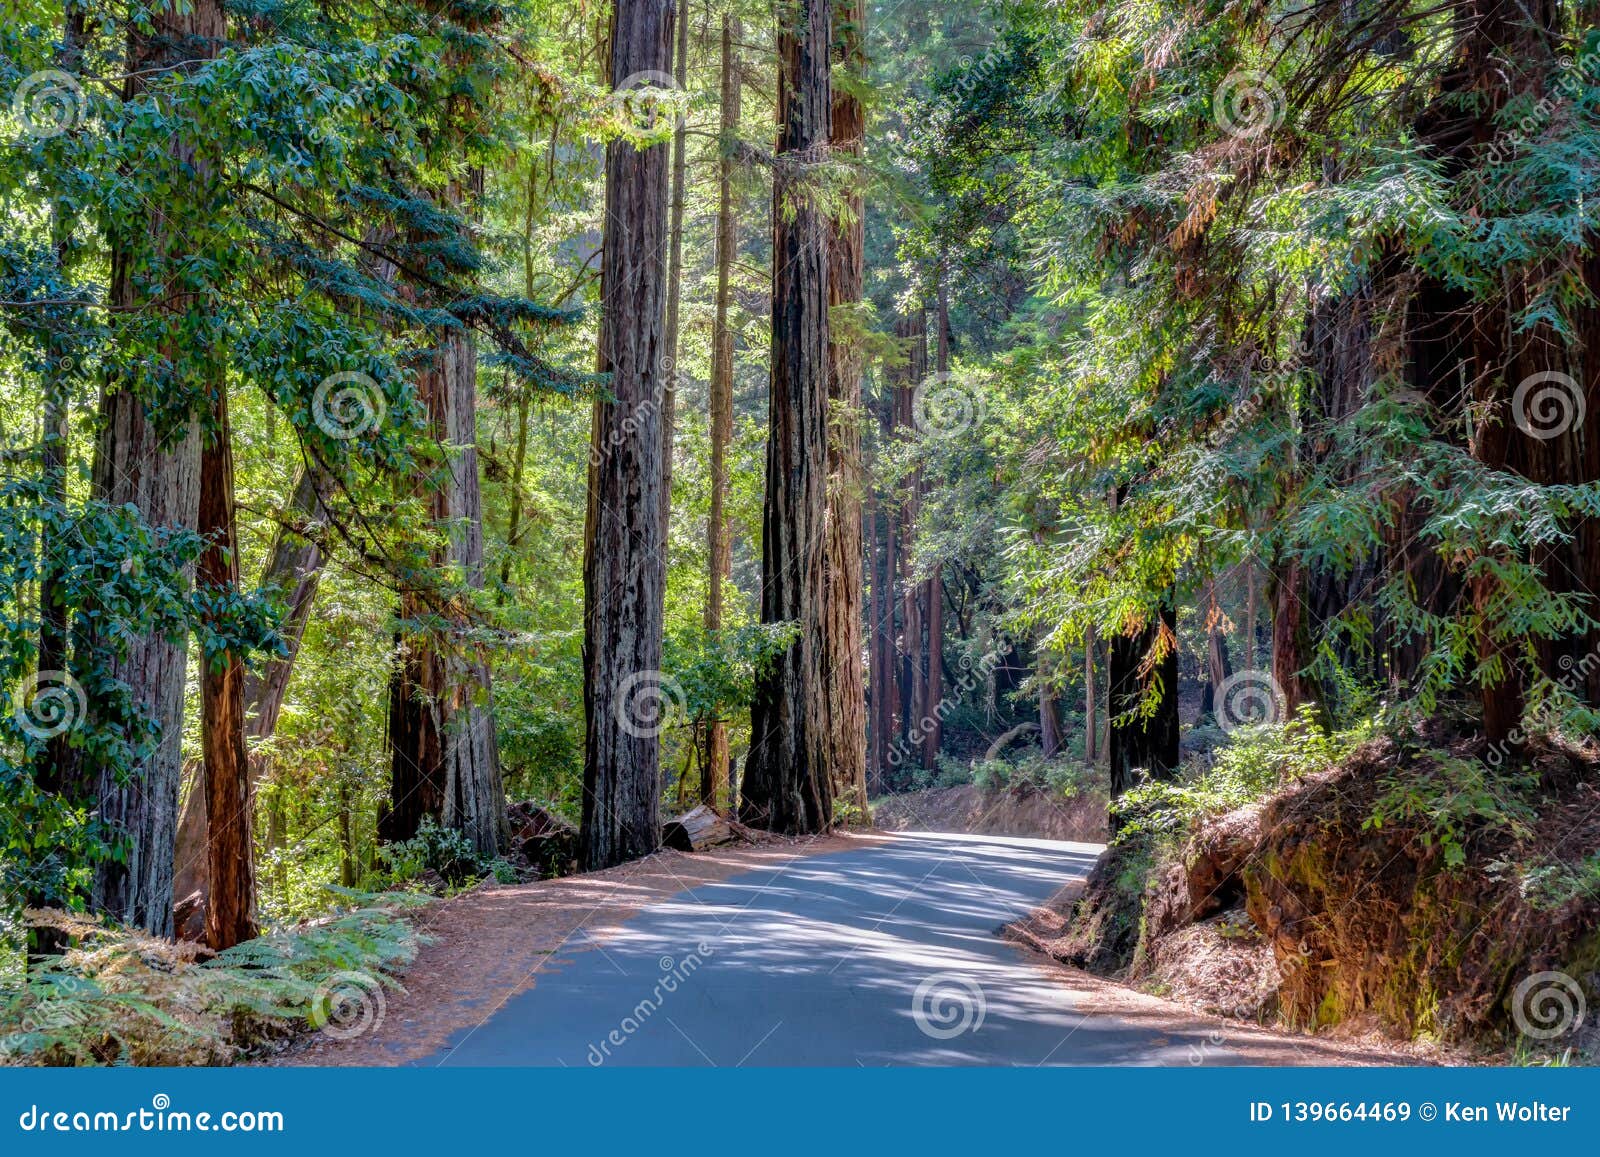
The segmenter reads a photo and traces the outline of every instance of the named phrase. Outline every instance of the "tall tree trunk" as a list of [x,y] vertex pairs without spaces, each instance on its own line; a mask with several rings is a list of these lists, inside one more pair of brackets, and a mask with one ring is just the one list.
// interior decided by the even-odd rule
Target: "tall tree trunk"
[[[902,629],[900,651],[902,671],[900,696],[903,708],[901,734],[920,759],[922,730],[928,704],[926,700],[926,651],[924,639],[924,584],[913,581],[915,528],[919,512],[922,481],[919,468],[903,483],[897,523],[896,561],[901,595]],[[894,393],[894,427],[901,430],[914,427],[914,398],[927,370],[925,313],[920,309],[904,316],[896,325],[896,335],[903,345],[906,360],[902,376]]]
[[[942,642],[944,611],[942,566],[935,564],[927,580],[923,597],[926,635],[926,682],[924,690],[924,714],[927,721],[923,740],[922,767],[931,770],[937,768],[937,757],[942,746],[943,695],[943,651]],[[935,372],[940,375],[949,374],[950,344],[948,286],[942,260],[937,273],[936,310]],[[919,490],[924,484],[919,470],[918,481]]]
[[1063,739],[1054,690],[1050,684],[1050,673],[1047,668],[1047,657],[1042,647],[1037,658],[1035,676],[1039,685],[1039,719],[1042,753],[1045,759],[1054,758],[1059,752]]
[[942,746],[942,723],[945,705],[943,701],[943,657],[942,636],[944,611],[941,567],[936,566],[924,586],[923,600],[925,620],[923,710],[923,729],[921,763],[925,769],[934,770],[937,766],[937,758]]
[[[675,437],[676,387],[680,372],[680,316],[683,242],[687,165],[686,144],[687,132],[685,119],[679,118],[673,139],[668,265],[664,341],[665,355],[661,412],[662,455],[661,515],[663,522],[662,541],[664,553],[670,546],[670,515]],[[678,22],[674,74],[679,91],[687,91],[687,53],[691,22],[686,12]]]
[[[303,536],[308,523],[322,517],[323,512],[314,472],[309,468],[301,474],[275,538],[258,589],[279,592],[284,610],[276,629],[285,651],[244,672],[243,693],[246,742],[270,739],[274,733],[305,630],[324,561],[324,551],[314,539]],[[211,888],[207,843],[208,813],[203,773],[185,795],[179,820],[175,846],[174,897],[180,901],[199,891],[202,911]],[[251,797],[255,796],[266,770],[263,759],[251,759],[249,769]]]
[[[659,689],[665,571],[662,553],[662,440],[657,402],[662,388],[669,156],[665,144],[639,149],[623,139],[607,143],[605,222],[599,364],[610,375],[609,398],[599,398],[594,405],[585,543],[585,688],[586,736],[580,858],[585,870],[604,868],[654,852],[659,844]],[[611,19],[610,78],[614,88],[636,73],[668,70],[676,12],[672,0],[618,0]]]
[[763,513],[763,623],[798,622],[801,634],[758,679],[752,709],[752,742],[744,777],[741,816],[753,826],[789,833],[820,832],[832,824],[833,800],[825,687],[827,650],[824,637],[829,373],[829,246],[831,227],[814,186],[816,168],[826,160],[832,114],[829,63],[830,20],[828,0],[798,0],[797,5],[780,7],[777,34],[779,74],[773,221],[773,289],[770,420]]
[[[446,661],[448,699],[441,722],[445,732],[445,775],[444,826],[463,832],[482,856],[498,856],[508,841],[505,799],[492,712],[492,675],[487,655],[471,646],[453,647]],[[442,425],[451,450],[445,521],[450,530],[449,564],[463,575],[470,590],[481,591],[486,583],[480,467],[476,442],[477,361],[471,337],[461,334],[458,344],[448,350],[444,368]],[[464,615],[455,623],[458,629],[468,626]]]
[[[67,485],[70,450],[70,393],[73,374],[71,354],[61,333],[52,327],[47,336],[47,362],[43,381],[40,477],[44,485],[44,500],[55,518],[65,520],[68,497]],[[63,554],[56,525],[48,520],[41,529],[39,549],[39,616],[38,671],[66,671],[68,664],[68,610],[60,596]],[[74,206],[62,190],[51,203],[51,233],[58,274],[63,284],[68,283],[73,254]],[[75,76],[81,68],[82,47],[86,30],[86,12],[80,0],[66,0],[58,67]],[[48,743],[34,773],[38,786],[46,792],[60,792],[68,788],[66,773],[74,758],[65,732]],[[41,947],[56,947],[60,938],[49,929],[36,929],[36,939]]]
[[1269,596],[1272,604],[1271,635],[1271,675],[1276,690],[1281,696],[1281,712],[1285,719],[1292,718],[1301,706],[1312,701],[1303,672],[1310,662],[1310,644],[1304,604],[1306,575],[1303,565],[1297,560],[1281,558],[1271,572]]
[[1091,625],[1086,631],[1084,643],[1085,707],[1085,761],[1093,766],[1099,758],[1098,698],[1096,653],[1097,641],[1095,629]]
[[[498,855],[506,838],[504,797],[492,720],[492,679],[486,659],[465,642],[468,612],[454,611],[445,616],[451,639],[420,633],[403,638],[391,685],[389,737],[392,758],[390,800],[380,828],[385,840],[409,839],[426,816],[463,833],[482,856]],[[461,573],[469,590],[481,590],[485,579],[480,481],[476,443],[476,351],[470,335],[454,329],[444,335],[417,377],[417,391],[444,459],[429,485],[433,520],[448,534],[440,568]],[[420,593],[407,592],[401,599],[401,620],[410,623],[434,611]]]
[[[1133,633],[1117,633],[1110,645],[1109,732],[1111,795],[1115,798],[1137,783],[1136,773],[1142,770],[1155,779],[1167,779],[1178,769],[1179,737],[1177,693],[1176,615],[1169,600],[1161,609],[1156,621]],[[1147,687],[1140,671],[1151,662],[1149,677],[1159,681],[1160,698],[1154,713],[1146,715],[1138,709]],[[1152,663],[1152,650],[1158,646],[1164,649],[1160,659]]]
[[[410,839],[425,816],[464,834],[481,856],[497,856],[507,841],[505,802],[492,716],[492,678],[486,655],[468,640],[471,613],[452,592],[443,612],[420,592],[403,592],[399,619],[407,625],[426,617],[444,620],[441,626],[400,638],[390,688],[389,741],[392,755],[390,798],[378,825],[382,839]],[[444,331],[419,368],[415,387],[440,457],[430,477],[420,480],[428,495],[432,522],[444,532],[444,545],[435,563],[440,573],[461,575],[468,592],[482,591],[486,578],[476,412],[477,388],[476,346],[470,332],[455,327]],[[464,183],[451,183],[436,196],[451,211],[470,210],[482,193],[482,169],[472,169]]]
[[[880,794],[891,786],[896,764],[890,760],[902,737],[902,666],[896,639],[896,611],[898,606],[899,528],[895,504],[875,485],[873,490],[872,529],[874,541],[872,584],[873,601],[871,678],[872,726],[871,794]],[[879,447],[886,447],[893,441],[897,424],[899,390],[896,373],[886,368],[882,375],[878,411]]]
[[[257,935],[252,828],[253,801],[245,739],[244,665],[239,655],[230,649],[201,657],[203,785],[207,823],[206,854],[210,887],[205,912],[206,944],[218,952]],[[199,529],[208,541],[197,567],[198,585],[219,599],[238,594],[240,583],[234,492],[234,473],[226,384],[216,382],[211,424],[202,453]]]
[[1258,619],[1258,585],[1257,570],[1253,554],[1246,557],[1243,563],[1246,575],[1247,587],[1247,602],[1244,653],[1244,669],[1251,670],[1256,668]]
[[1204,690],[1201,707],[1201,716],[1213,715],[1218,708],[1217,695],[1224,683],[1232,674],[1232,668],[1227,647],[1226,637],[1221,626],[1221,613],[1216,596],[1216,585],[1214,579],[1206,584],[1205,601],[1202,606],[1207,636],[1207,682]]
[[[733,330],[730,322],[732,269],[738,246],[737,204],[731,187],[740,113],[740,66],[736,46],[743,29],[737,16],[724,11],[721,32],[721,139],[719,143],[718,208],[716,244],[717,282],[713,338],[713,364],[709,390],[710,428],[710,508],[708,520],[708,593],[704,624],[709,634],[721,631],[723,623],[723,586],[732,566],[726,507],[728,480],[727,452],[732,439],[734,358]],[[701,802],[714,807],[730,793],[728,739],[724,720],[714,719],[707,722],[701,764]]]
[[[95,910],[157,935],[171,934],[173,856],[179,799],[187,641],[148,635],[131,639],[125,655],[110,660],[107,678],[128,687],[133,704],[161,727],[155,748],[131,776],[113,766],[97,766],[93,788],[101,820],[125,840],[126,855],[97,862],[90,897]],[[102,397],[93,482],[95,497],[112,505],[132,505],[149,527],[194,530],[198,521],[201,445],[198,419],[192,414],[173,431],[158,430],[143,397],[112,382]],[[206,308],[183,287],[181,234],[158,206],[144,236],[112,238],[110,302],[113,316],[133,316],[153,310],[174,314]],[[148,77],[214,55],[227,33],[220,0],[195,0],[156,11],[149,31],[130,31],[124,97],[137,98]],[[179,125],[169,146],[173,165],[192,172],[195,197],[210,189],[212,176],[197,135]],[[194,366],[211,361],[210,351],[168,348],[167,360],[184,367],[178,387],[197,391],[212,372],[191,372]],[[171,273],[158,298],[148,295],[152,267]]]
[[[861,654],[863,570],[860,428],[862,360],[854,325],[843,331],[830,329],[826,572],[827,578],[823,631],[829,767],[837,796],[853,803],[864,819],[867,806],[865,677]],[[843,212],[832,221],[827,289],[830,311],[849,310],[861,302],[864,278],[864,213],[860,187],[853,183],[844,200]],[[832,8],[832,51],[843,72],[865,81],[865,0],[838,0]],[[831,142],[833,156],[859,164],[863,148],[866,112],[848,85],[832,89]]]

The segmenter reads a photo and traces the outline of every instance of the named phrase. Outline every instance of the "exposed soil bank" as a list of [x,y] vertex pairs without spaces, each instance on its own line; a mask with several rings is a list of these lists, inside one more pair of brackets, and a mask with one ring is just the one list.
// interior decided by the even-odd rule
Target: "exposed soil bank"
[[890,831],[918,831],[1015,836],[1079,842],[1104,842],[1107,828],[1104,800],[1088,793],[1067,797],[1028,785],[992,790],[969,785],[892,795],[874,806],[873,826]]
[[1017,932],[1058,959],[1243,1019],[1307,1029],[1380,1030],[1396,1040],[1424,1038],[1477,1050],[1593,1054],[1600,979],[1600,761],[1593,750],[1552,743],[1529,746],[1526,764],[1514,771],[1487,767],[1472,750],[1402,750],[1390,740],[1376,740],[1329,771],[1308,776],[1253,807],[1217,817],[1165,852],[1137,845],[1113,847],[1076,897],[1062,896]]

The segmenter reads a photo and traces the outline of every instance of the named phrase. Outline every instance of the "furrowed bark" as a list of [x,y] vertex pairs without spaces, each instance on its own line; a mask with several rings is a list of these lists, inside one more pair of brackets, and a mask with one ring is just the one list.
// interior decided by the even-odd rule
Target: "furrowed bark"
[[[738,18],[730,12],[723,13],[721,33],[721,134],[718,179],[718,209],[716,243],[717,282],[713,337],[713,361],[708,403],[710,412],[710,508],[708,520],[708,592],[704,625],[709,634],[720,631],[723,623],[723,585],[732,567],[726,508],[728,481],[727,451],[732,439],[734,348],[730,311],[732,302],[731,273],[738,246],[737,204],[731,186],[740,112],[740,69],[736,46],[742,31]],[[726,721],[714,718],[705,725],[701,769],[700,802],[716,808],[723,799],[732,806]]]
[[[203,787],[207,824],[206,852],[209,880],[204,935],[208,946],[219,952],[257,935],[252,827],[252,794],[245,740],[244,664],[239,654],[227,649],[219,654],[201,656]],[[216,383],[211,425],[202,454],[199,528],[209,541],[197,567],[198,586],[222,597],[239,592],[239,566],[234,494],[234,472],[226,385]]]
[[[671,486],[675,443],[676,387],[680,368],[680,315],[687,158],[686,150],[687,130],[685,119],[680,119],[674,132],[670,202],[670,234],[665,321],[665,355],[661,412],[662,455],[661,515],[663,523],[662,539],[664,552],[670,547]],[[687,91],[687,52],[690,22],[686,13],[678,23],[674,77],[680,91]]]
[[828,60],[830,26],[827,0],[801,0],[792,8],[781,9],[778,30],[778,146],[775,152],[771,401],[763,521],[762,622],[799,624],[800,635],[758,680],[752,708],[752,744],[745,771],[741,815],[750,825],[788,833],[818,832],[831,826],[833,802],[824,682],[828,678],[822,622],[827,589],[825,572],[829,382],[828,259],[830,225],[810,187],[809,169],[825,161],[832,112]]
[[[380,820],[380,835],[388,841],[411,838],[425,816],[464,833],[481,855],[498,855],[506,840],[505,805],[492,720],[492,680],[487,660],[464,640],[469,621],[465,611],[451,611],[441,627],[401,635],[390,692],[391,787],[388,808]],[[480,484],[476,440],[476,352],[471,336],[455,329],[445,334],[417,376],[417,391],[444,459],[428,481],[434,522],[447,529],[448,539],[440,567],[460,570],[470,591],[482,590],[485,578]],[[407,591],[401,598],[401,621],[412,624],[432,612],[421,594]],[[435,630],[446,630],[454,637],[440,641]]]
[[[663,394],[664,321],[669,149],[663,144],[640,149],[624,139],[606,145],[606,233],[603,256],[599,368],[611,374],[609,396],[596,400],[593,418],[585,543],[585,688],[586,738],[580,860],[586,870],[602,868],[654,852],[659,844],[660,765],[656,715],[651,705],[659,681],[664,589],[661,512],[663,475],[660,405]],[[612,17],[610,76],[614,88],[638,72],[668,70],[676,10],[670,0],[619,0]]]
[[[862,364],[853,328],[845,337],[831,331],[829,351],[829,424],[826,557],[827,591],[824,607],[825,693],[829,747],[828,761],[836,796],[850,802],[864,817],[867,808],[865,675],[861,655],[862,591],[862,480],[859,420]],[[846,198],[843,213],[832,222],[828,288],[830,311],[852,308],[862,300],[865,267],[863,199],[854,187]],[[832,7],[832,49],[843,70],[853,77],[864,77],[865,0],[838,0]],[[863,147],[866,114],[859,98],[837,86],[832,91],[831,140],[834,157],[859,162]]]
[[[173,866],[179,791],[187,641],[146,635],[132,639],[124,655],[111,659],[106,675],[129,689],[134,705],[160,725],[159,740],[142,764],[130,773],[104,764],[91,770],[100,819],[123,838],[126,856],[97,862],[91,889],[91,907],[116,920],[162,936],[171,934]],[[144,400],[132,389],[114,380],[102,396],[93,482],[95,497],[112,505],[132,505],[151,528],[194,530],[198,521],[201,442],[195,415],[160,430]],[[180,232],[157,206],[144,236],[112,238],[110,299],[113,315],[131,316],[151,309],[177,316],[202,307],[174,275],[156,298],[147,293],[151,267],[176,269],[182,260]],[[226,36],[225,16],[219,0],[198,0],[157,10],[150,32],[130,31],[125,99],[137,98],[148,75],[213,55]],[[197,191],[210,185],[210,165],[199,152],[201,141],[179,126],[170,146],[173,163],[192,170]],[[189,367],[207,361],[207,351],[167,349],[168,360]],[[176,384],[186,389],[199,389],[193,379]]]

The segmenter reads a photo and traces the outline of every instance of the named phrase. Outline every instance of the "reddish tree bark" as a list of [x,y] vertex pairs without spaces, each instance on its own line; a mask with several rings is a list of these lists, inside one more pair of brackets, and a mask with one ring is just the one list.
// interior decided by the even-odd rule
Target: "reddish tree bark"
[[[259,667],[245,670],[243,691],[246,742],[266,740],[273,735],[299,651],[325,557],[320,544],[303,534],[322,511],[314,473],[307,469],[300,476],[278,530],[259,584],[261,591],[278,591],[284,610],[276,629],[285,653],[269,657]],[[185,796],[176,837],[173,897],[180,902],[199,891],[202,912],[210,889],[209,863],[206,850],[208,815],[202,771]],[[250,791],[253,796],[266,770],[262,759],[250,759]]]
[[[149,635],[132,639],[125,654],[112,661],[106,676],[129,689],[134,704],[157,723],[162,731],[155,749],[130,778],[111,765],[94,768],[92,788],[101,820],[126,840],[126,856],[98,861],[91,890],[91,906],[116,920],[164,936],[172,929],[172,878],[179,792],[187,641]],[[96,498],[113,505],[132,505],[150,527],[191,530],[197,527],[201,447],[198,421],[192,416],[175,427],[158,429],[142,396],[114,380],[102,396],[93,481]],[[143,235],[112,237],[110,302],[112,317],[136,316],[153,310],[176,316],[204,307],[178,270],[183,260],[181,232],[157,205]],[[130,30],[124,98],[137,98],[150,76],[213,56],[226,37],[225,15],[219,0],[196,0],[155,10],[151,28]],[[192,190],[196,203],[211,194],[211,170],[195,134],[178,125],[169,147],[173,165],[193,172]],[[166,360],[184,369],[175,387],[199,392],[216,367],[203,368],[211,352],[171,346]],[[150,294],[151,269],[168,271],[157,297]]]
[[[826,573],[823,632],[829,766],[836,796],[851,801],[864,817],[867,806],[865,674],[861,654],[863,576],[861,447],[859,425],[862,361],[853,329],[843,335],[830,331]],[[833,220],[828,273],[829,312],[853,307],[862,299],[865,263],[863,198],[857,186],[846,195],[843,213]],[[836,62],[851,76],[865,79],[865,0],[839,0],[832,8],[832,49]],[[831,143],[835,157],[859,163],[863,149],[866,113],[859,98],[840,86],[832,90]]]
[[[389,803],[378,828],[386,841],[411,838],[425,816],[464,833],[481,855],[496,856],[505,842],[505,806],[491,713],[492,682],[487,662],[462,641],[468,622],[465,611],[450,610],[441,628],[456,637],[445,640],[427,632],[405,632],[397,638],[397,657],[390,688],[389,739],[392,759]],[[484,581],[482,518],[476,434],[476,352],[470,335],[454,330],[445,335],[417,376],[417,393],[442,454],[435,475],[422,481],[429,491],[433,521],[447,531],[447,543],[438,565],[462,573],[469,589],[481,589]],[[400,621],[410,624],[439,614],[425,593],[407,591],[401,595]]]
[[[742,30],[738,18],[730,12],[723,13],[721,35],[721,134],[718,179],[718,210],[716,243],[717,283],[713,336],[713,363],[709,390],[710,430],[710,508],[708,520],[708,594],[704,621],[707,632],[720,632],[723,622],[723,585],[732,567],[726,508],[728,481],[727,452],[732,439],[734,358],[733,330],[729,318],[732,302],[731,275],[738,244],[738,214],[731,184],[740,113],[740,68],[736,45]],[[731,794],[728,741],[725,721],[715,718],[706,723],[701,761],[701,802],[714,807]]]
[[779,656],[758,681],[752,707],[752,742],[744,777],[741,816],[753,826],[789,833],[818,832],[832,825],[833,799],[825,689],[827,648],[824,636],[829,384],[829,222],[813,186],[815,169],[827,159],[832,110],[828,55],[830,28],[828,0],[800,0],[779,10],[777,37],[779,74],[773,222],[773,291],[770,417],[763,516],[763,623],[798,622],[801,636]]
[[[580,861],[587,871],[651,854],[659,845],[660,767],[657,735],[664,586],[661,513],[663,473],[660,403],[663,389],[664,321],[669,149],[663,143],[640,150],[624,139],[607,144],[599,368],[611,374],[608,396],[595,400],[592,432],[585,544],[585,693],[586,735]],[[609,75],[614,88],[635,74],[668,70],[676,10],[671,0],[618,0],[612,15]]]
[[[244,665],[237,652],[226,650],[201,657],[203,785],[207,822],[206,857],[210,885],[205,918],[205,940],[218,952],[257,935],[252,827],[252,793],[245,739]],[[226,385],[216,383],[211,425],[202,454],[199,529],[209,542],[197,565],[199,586],[222,598],[239,592],[238,546],[235,513],[233,462]]]

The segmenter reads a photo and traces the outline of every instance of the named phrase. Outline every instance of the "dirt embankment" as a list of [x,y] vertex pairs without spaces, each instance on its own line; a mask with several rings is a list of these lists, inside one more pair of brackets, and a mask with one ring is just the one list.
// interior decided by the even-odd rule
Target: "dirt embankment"
[[1085,793],[1069,797],[1025,785],[1001,789],[987,789],[970,785],[913,792],[888,797],[873,807],[873,826],[888,831],[920,831],[1013,836],[1081,842],[1104,842],[1108,828],[1104,799]]
[[1544,743],[1518,771],[1486,770],[1474,752],[1408,753],[1381,739],[1365,746],[1337,768],[1305,778],[1261,804],[1215,819],[1169,852],[1124,845],[1107,853],[1078,898],[1065,896],[1017,927],[1017,934],[1065,962],[1133,981],[1225,1015],[1301,1028],[1384,1033],[1396,1039],[1424,1038],[1480,1048],[1593,1054],[1600,1038],[1592,1011],[1600,998],[1600,760],[1592,750]]

